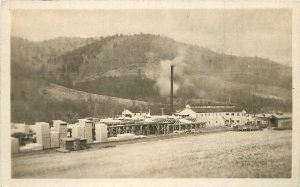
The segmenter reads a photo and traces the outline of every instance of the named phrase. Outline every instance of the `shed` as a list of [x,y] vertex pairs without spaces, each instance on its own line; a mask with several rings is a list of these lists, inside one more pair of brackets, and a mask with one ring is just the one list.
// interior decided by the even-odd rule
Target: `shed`
[[288,113],[286,114],[274,114],[270,116],[270,124],[273,128],[274,127],[278,129],[292,129],[292,114]]

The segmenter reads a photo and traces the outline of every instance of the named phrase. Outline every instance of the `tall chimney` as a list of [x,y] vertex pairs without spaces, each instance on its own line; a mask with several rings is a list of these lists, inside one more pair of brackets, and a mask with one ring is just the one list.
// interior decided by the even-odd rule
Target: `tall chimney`
[[174,114],[173,113],[173,75],[174,67],[175,66],[171,65],[171,88],[170,103],[170,115]]

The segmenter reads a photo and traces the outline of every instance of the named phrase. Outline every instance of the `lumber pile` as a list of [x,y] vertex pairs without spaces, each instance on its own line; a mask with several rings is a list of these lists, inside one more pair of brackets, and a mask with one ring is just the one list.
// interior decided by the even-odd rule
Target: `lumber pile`
[[75,139],[73,138],[63,138],[61,139],[60,140],[60,148],[65,150],[72,151],[74,150],[74,143]]
[[85,127],[84,128],[84,138],[88,140],[87,141],[88,144],[93,143],[93,139],[92,130],[93,128],[92,121],[85,119],[79,119],[79,126]]
[[59,132],[53,131],[51,131],[50,134],[50,142],[51,146],[49,147],[54,148],[58,148],[59,146]]
[[11,153],[18,153],[19,151],[19,140],[16,138],[11,137]]
[[76,125],[74,125],[72,129],[72,137],[77,138],[84,138],[84,134],[85,136],[84,132],[85,128],[84,130],[84,126]]
[[106,125],[102,123],[97,123],[99,124],[95,124],[95,125],[96,141],[99,142],[107,142],[108,140],[108,136],[107,125]]
[[36,143],[30,143],[25,145],[27,146],[25,147],[30,147],[32,151],[36,151],[43,150],[43,145]]
[[67,132],[68,130],[67,123],[61,120],[53,120],[53,124],[54,130],[55,131],[59,133],[59,139],[66,138],[67,138]]
[[88,147],[87,143],[87,139],[83,138],[81,138],[80,141],[80,145],[81,149],[87,149]]
[[124,134],[118,134],[117,137],[121,139],[119,140],[128,140],[135,139],[135,135],[130,133],[126,133]]
[[80,145],[81,141],[80,143],[80,138],[73,138],[75,139],[74,142],[74,150],[76,151],[81,150],[81,143]]
[[32,151],[32,147],[28,146],[21,146],[19,149],[21,153],[27,152],[31,152]]
[[36,132],[36,137],[37,143],[42,145],[44,149],[52,148],[51,147],[51,143],[50,145],[51,140],[50,135],[50,131],[49,124],[45,122],[36,122],[36,128],[35,126]]

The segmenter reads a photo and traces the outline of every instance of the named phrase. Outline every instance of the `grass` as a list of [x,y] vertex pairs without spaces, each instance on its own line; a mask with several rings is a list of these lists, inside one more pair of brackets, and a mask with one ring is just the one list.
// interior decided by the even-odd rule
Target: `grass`
[[167,139],[153,139],[153,141],[148,141],[129,144],[121,144],[116,146],[103,149],[92,149],[64,154],[53,152],[49,152],[49,154],[25,154],[12,157],[12,177],[17,178],[149,178],[207,178],[287,178],[291,177],[291,131],[275,131],[266,129],[262,131],[250,132],[228,132],[189,136]]

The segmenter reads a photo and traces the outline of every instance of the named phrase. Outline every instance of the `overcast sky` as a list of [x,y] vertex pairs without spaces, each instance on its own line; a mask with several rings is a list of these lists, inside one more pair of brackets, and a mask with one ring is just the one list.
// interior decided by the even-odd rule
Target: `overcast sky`
[[194,9],[192,10],[51,10],[47,11],[43,10],[16,10],[12,12],[11,26],[11,34],[31,40],[43,40],[61,36],[97,37],[102,36],[113,35],[117,33],[132,34],[141,32],[146,33],[159,34],[170,37],[178,41],[208,47],[215,51],[224,51],[225,53],[242,56],[255,56],[267,58],[287,65],[291,65],[292,51],[292,28],[291,11],[286,9],[263,9],[233,10],[211,9]]

